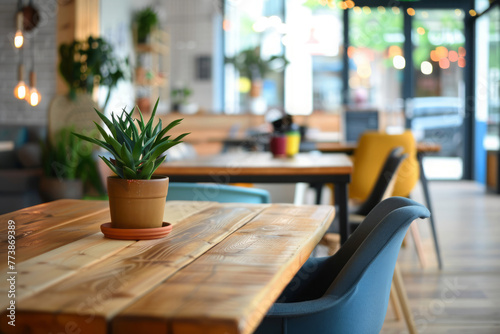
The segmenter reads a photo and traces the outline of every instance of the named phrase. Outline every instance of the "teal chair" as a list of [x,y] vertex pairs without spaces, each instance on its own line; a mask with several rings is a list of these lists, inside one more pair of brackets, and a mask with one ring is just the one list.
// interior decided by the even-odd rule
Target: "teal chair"
[[209,201],[213,201],[223,203],[254,203],[259,204],[266,203],[270,203],[270,196],[268,191],[256,188],[249,188],[212,183],[208,184],[187,183],[175,182],[171,182],[168,189],[167,200]]
[[320,258],[311,258],[306,262],[269,311],[255,333],[274,333],[292,334],[313,333],[317,334],[326,333],[379,333],[384,322],[395,264],[403,238],[411,222],[418,218],[428,218],[430,214],[426,207],[407,198],[399,197],[392,197],[383,201],[376,206],[342,246],[337,253],[330,257]]

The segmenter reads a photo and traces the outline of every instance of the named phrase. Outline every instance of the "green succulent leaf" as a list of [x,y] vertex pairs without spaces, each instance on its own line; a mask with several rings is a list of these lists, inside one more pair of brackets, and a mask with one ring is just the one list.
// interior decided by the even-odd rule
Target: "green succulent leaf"
[[100,118],[112,133],[112,134],[116,136],[116,132],[115,134],[114,129],[112,122],[108,119],[105,116],[105,115],[100,112],[95,108],[94,109]]
[[102,156],[99,156],[113,172],[117,175],[122,178],[124,178],[124,176],[121,170],[117,169],[115,165],[112,164],[109,160]]
[[184,133],[180,135],[171,141],[177,141],[175,142],[179,141],[191,133]]
[[139,178],[136,172],[130,168],[126,166],[124,166],[123,170],[125,178],[126,179],[139,179]]
[[154,160],[149,160],[142,166],[141,171],[139,175],[141,179],[150,179],[153,171],[154,165]]

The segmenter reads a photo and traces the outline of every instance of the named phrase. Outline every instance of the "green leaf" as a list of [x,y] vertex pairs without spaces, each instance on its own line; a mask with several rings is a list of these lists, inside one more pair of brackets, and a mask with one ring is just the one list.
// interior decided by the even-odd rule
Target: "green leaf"
[[172,141],[176,142],[181,140],[182,139],[186,136],[190,134],[191,133],[184,133],[180,135],[174,139]]
[[166,127],[160,132],[159,136],[162,137],[171,129],[176,126],[180,124],[183,119],[177,119],[168,124],[167,127]]
[[165,161],[166,157],[167,156],[162,156],[164,157],[158,157],[160,158],[156,159],[153,170],[151,173],[152,175],[160,165]]
[[96,122],[94,120],[94,123],[100,133],[104,139],[106,142],[108,137],[109,137],[105,130]]
[[111,123],[107,117],[106,119],[106,116],[100,112],[95,108],[94,109],[100,118],[108,128],[114,136],[115,135],[114,128],[112,122]]
[[108,143],[112,146],[112,150],[109,151],[114,154],[116,156],[121,156],[121,144],[114,138],[110,136],[108,138]]
[[151,131],[154,120],[154,119],[156,112],[159,101],[159,98],[158,98],[153,109],[151,116],[145,128],[148,133],[148,137],[151,137]]
[[137,173],[133,171],[133,170],[126,166],[124,166],[123,170],[125,178],[128,179],[138,179],[138,177]]
[[151,137],[153,138],[149,138],[147,142],[144,143],[143,148],[144,146],[144,151],[149,151],[149,147],[151,144],[155,139],[155,137]]
[[142,113],[138,107],[137,108],[140,118],[140,120],[138,120],[138,123],[140,127],[142,133],[143,132],[144,132],[145,127],[144,122],[143,116]]
[[136,161],[140,160],[141,155],[142,153],[142,149],[143,145],[142,144],[142,137],[141,139],[135,142],[134,148],[132,152],[133,159]]
[[120,154],[125,164],[125,167],[135,168],[135,165],[133,157],[131,152],[127,149],[125,145],[122,145],[121,148]]
[[155,105],[152,111],[151,118],[151,119],[155,119],[154,118],[156,114],[157,109],[159,102],[159,98],[157,98]]
[[112,146],[102,141],[92,138],[76,133],[72,133],[76,136],[82,139],[97,145],[111,152],[112,152]]
[[151,175],[153,171],[154,165],[154,160],[150,160],[144,164],[141,169],[141,171],[139,175],[141,179],[150,179]]
[[150,158],[152,159],[155,159],[165,152],[167,150],[176,145],[180,143],[181,142],[166,142],[168,143],[163,143],[159,145],[152,151],[151,150],[151,154]]
[[135,125],[131,116],[125,112],[125,114],[129,122],[133,137],[132,137],[135,142],[137,142],[139,138],[139,134],[137,129]]
[[124,178],[124,176],[122,172],[112,164],[109,160],[102,156],[99,156],[113,172],[117,175],[122,178]]

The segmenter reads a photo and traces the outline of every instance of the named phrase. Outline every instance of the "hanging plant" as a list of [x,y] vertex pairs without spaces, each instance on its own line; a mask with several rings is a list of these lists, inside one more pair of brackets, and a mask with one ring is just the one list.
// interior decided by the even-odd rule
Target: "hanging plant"
[[94,38],[90,36],[86,41],[76,41],[66,44],[61,44],[59,48],[60,61],[59,68],[59,72],[69,87],[69,96],[75,100],[77,92],[92,93],[96,85],[109,87],[103,109],[108,103],[112,91],[117,85],[120,80],[129,79],[130,73],[128,58],[122,59],[117,58],[114,54],[111,45],[102,38]]

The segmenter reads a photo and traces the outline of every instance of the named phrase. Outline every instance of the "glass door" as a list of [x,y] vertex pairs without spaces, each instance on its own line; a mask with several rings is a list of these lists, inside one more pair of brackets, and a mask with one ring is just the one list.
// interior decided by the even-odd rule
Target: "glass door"
[[461,179],[463,175],[464,131],[464,110],[465,94],[464,71],[467,60],[465,46],[464,23],[464,12],[459,9],[422,10],[413,11],[412,27],[414,90],[414,97],[408,104],[407,108],[408,116],[411,121],[411,127],[417,140],[439,144],[441,149],[437,156],[429,156],[424,158],[424,168],[428,179]]

